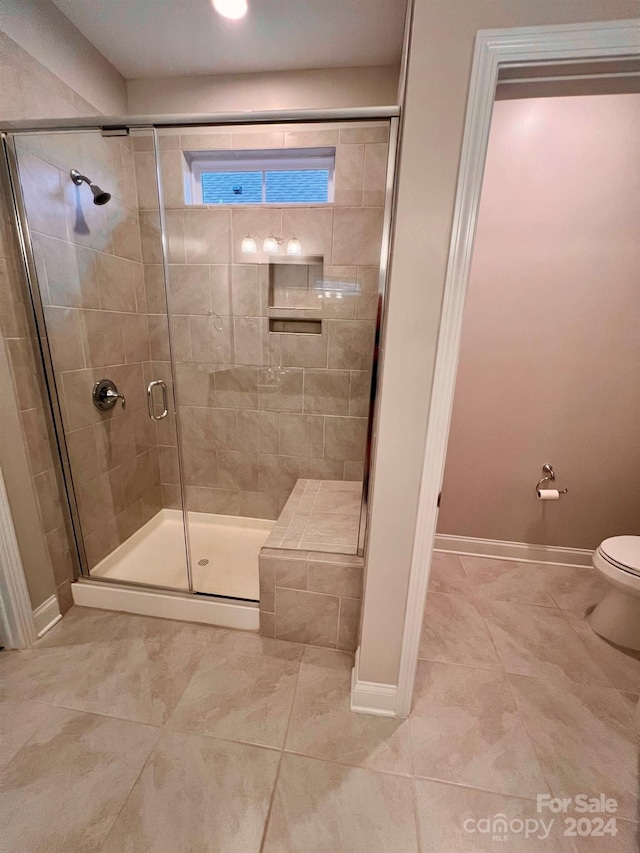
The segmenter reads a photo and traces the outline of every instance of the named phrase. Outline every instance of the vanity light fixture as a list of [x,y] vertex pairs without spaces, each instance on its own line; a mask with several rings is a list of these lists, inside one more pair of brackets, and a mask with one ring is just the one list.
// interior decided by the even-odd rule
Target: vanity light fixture
[[242,18],[247,14],[248,8],[247,0],[213,0],[213,7],[223,17],[233,20],[238,20]]
[[264,238],[259,234],[250,232],[242,239],[242,253],[247,254],[257,254],[257,246],[256,237],[263,241],[262,250],[265,254],[278,254],[282,245],[287,242],[287,255],[302,255],[302,249],[301,244],[294,234],[283,237],[276,236],[272,234]]
[[248,235],[242,240],[242,253],[247,254],[257,254],[257,247],[255,239],[252,236]]

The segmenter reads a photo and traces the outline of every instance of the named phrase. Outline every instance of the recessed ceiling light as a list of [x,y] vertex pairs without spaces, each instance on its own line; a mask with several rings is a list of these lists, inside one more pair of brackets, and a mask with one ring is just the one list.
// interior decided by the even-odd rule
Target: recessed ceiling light
[[247,14],[248,8],[247,0],[213,0],[213,7],[219,14],[229,19],[237,20],[243,17]]

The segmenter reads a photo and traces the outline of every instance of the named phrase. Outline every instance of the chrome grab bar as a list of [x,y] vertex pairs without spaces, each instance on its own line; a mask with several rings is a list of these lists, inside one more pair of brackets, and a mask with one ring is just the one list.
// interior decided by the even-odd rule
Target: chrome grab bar
[[[154,380],[149,383],[147,390],[148,400],[148,410],[150,418],[155,421],[160,421],[168,415],[167,388],[163,380]],[[153,399],[153,390],[156,386],[160,386],[162,390],[163,404],[163,412],[159,415],[155,414]]]

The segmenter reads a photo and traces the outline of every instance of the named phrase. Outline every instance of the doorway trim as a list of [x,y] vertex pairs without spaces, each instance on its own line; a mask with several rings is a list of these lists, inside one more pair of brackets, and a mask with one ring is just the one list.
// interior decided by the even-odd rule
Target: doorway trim
[[408,588],[395,715],[407,717],[411,708],[425,600],[438,519],[438,498],[442,485],[459,358],[464,308],[473,251],[493,107],[500,70],[508,66],[539,66],[569,62],[588,62],[596,60],[640,59],[640,19],[622,21],[479,31],[476,38],[459,170],[452,230],[422,471],[420,492]]

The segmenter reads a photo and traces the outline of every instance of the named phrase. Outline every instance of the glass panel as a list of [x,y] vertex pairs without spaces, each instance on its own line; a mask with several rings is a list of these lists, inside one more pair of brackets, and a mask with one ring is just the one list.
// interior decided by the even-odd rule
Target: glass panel
[[[189,589],[184,520],[180,495],[166,303],[152,133],[146,132],[129,137],[103,138],[99,131],[16,135],[15,146],[33,264],[32,281],[40,330],[51,357],[49,380],[59,412],[70,472],[67,485],[77,503],[76,534],[84,549],[83,571],[92,577],[183,590]],[[162,383],[154,386],[153,406],[150,410],[147,389],[151,381]],[[136,170],[149,178],[148,185],[136,187]],[[166,393],[167,415],[157,420],[164,410],[163,389]],[[81,173],[73,181],[72,169]]]
[[[371,382],[376,327],[389,128],[389,121],[231,128],[173,128],[159,131],[169,268],[169,302],[191,559],[194,590],[211,594],[256,600],[258,596],[258,553],[269,538],[269,547],[351,554],[357,553],[364,463],[367,450]],[[189,150],[205,151],[207,135],[211,138],[211,151],[261,150],[267,138],[274,149],[335,146],[335,202],[315,207],[281,202],[265,207],[194,205],[185,203],[185,189],[191,186]]]
[[248,172],[202,172],[202,198],[204,204],[258,204],[262,202],[262,193],[263,175],[262,171]]
[[328,200],[329,170],[290,170],[288,171],[266,171],[266,203],[326,203]]

